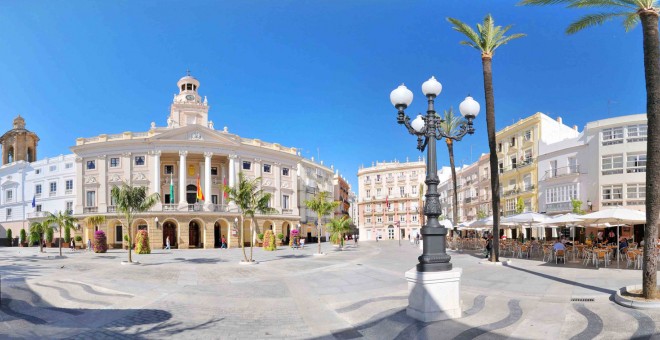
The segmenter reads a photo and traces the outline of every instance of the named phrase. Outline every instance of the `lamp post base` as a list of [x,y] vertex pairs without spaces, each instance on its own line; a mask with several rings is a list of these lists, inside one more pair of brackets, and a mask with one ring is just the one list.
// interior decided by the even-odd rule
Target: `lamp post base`
[[460,302],[460,279],[462,272],[462,268],[456,268],[447,271],[429,272],[421,272],[414,268],[405,273],[406,279],[408,281],[409,303],[406,311],[408,316],[424,322],[430,322],[442,320],[460,318],[462,315],[462,310]]

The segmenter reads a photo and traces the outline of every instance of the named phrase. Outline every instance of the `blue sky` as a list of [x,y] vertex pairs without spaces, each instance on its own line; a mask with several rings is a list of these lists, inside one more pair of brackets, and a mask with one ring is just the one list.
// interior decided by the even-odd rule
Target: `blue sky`
[[[25,1],[7,0],[0,2],[0,68],[3,84],[0,90],[0,131],[11,129],[11,120],[17,113],[26,118],[27,128],[40,135],[39,158],[68,153],[76,138],[127,131],[146,131],[153,120],[159,126],[165,125],[177,80],[189,69],[201,81],[200,94],[207,96],[211,107],[210,118],[218,129],[227,126],[232,133],[302,149],[303,156],[319,158],[341,170],[357,192],[356,174],[360,165],[369,166],[373,161],[417,159],[416,139],[396,123],[396,111],[389,102],[389,92],[403,82],[416,94],[408,113],[412,116],[426,109],[420,85],[433,74],[444,86],[435,109],[456,108],[468,93],[483,105],[475,123],[476,133],[455,146],[457,164],[469,163],[487,150],[483,79],[479,52],[457,43],[463,39],[444,18],[454,17],[473,25],[490,12],[498,25],[515,24],[510,32],[529,35],[498,49],[493,60],[497,129],[537,112],[563,117],[564,124],[582,127],[590,120],[646,112],[641,33],[640,26],[626,34],[620,22],[614,22],[567,37],[565,27],[586,12],[558,7],[516,7],[516,1],[451,0],[433,1],[392,0],[258,1]],[[444,143],[438,149],[439,166],[449,164]]]

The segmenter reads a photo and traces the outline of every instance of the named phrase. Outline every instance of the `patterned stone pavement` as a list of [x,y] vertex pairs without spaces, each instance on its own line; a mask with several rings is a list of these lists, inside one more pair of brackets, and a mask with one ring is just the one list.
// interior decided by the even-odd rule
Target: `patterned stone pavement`
[[256,339],[637,339],[660,338],[656,324],[660,319],[660,311],[641,311],[624,308],[611,301],[612,293],[621,286],[638,283],[641,279],[640,271],[613,266],[597,269],[576,264],[547,264],[538,260],[514,259],[510,267],[479,264],[478,252],[452,253],[452,262],[463,269],[462,288],[463,318],[430,323],[419,322],[406,317],[407,289],[404,272],[413,267],[420,250],[405,242],[382,241],[346,247],[344,251],[338,251],[330,245],[323,243],[324,256],[313,256],[316,244],[300,251],[284,248],[269,253],[255,248],[254,257],[260,264],[247,266],[238,264],[243,255],[240,249],[156,251],[152,254],[135,256],[141,265],[121,265],[127,253],[117,250],[104,254],[65,251],[65,258],[57,258],[57,249],[48,249],[46,254],[39,253],[37,248],[0,248],[0,338],[112,339],[183,338]]

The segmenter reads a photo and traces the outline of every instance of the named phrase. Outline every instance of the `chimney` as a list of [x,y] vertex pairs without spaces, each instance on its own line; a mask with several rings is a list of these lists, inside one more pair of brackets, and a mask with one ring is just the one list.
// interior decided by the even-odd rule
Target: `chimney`
[[561,124],[562,124],[562,118],[561,117],[557,117],[556,121]]
[[573,129],[576,131],[578,131],[578,126],[577,125],[573,125]]

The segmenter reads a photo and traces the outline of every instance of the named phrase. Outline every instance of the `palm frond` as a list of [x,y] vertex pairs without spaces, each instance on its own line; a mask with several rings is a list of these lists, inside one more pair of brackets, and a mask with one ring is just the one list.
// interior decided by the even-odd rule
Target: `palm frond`
[[450,23],[454,25],[453,29],[461,33],[466,36],[469,40],[462,44],[470,46],[477,49],[482,50],[480,37],[470,26],[461,21],[457,19],[451,18],[446,18]]
[[554,5],[559,4],[570,3],[575,0],[524,0],[520,2],[519,1],[518,5]]
[[641,1],[637,0],[575,0],[566,7],[568,8],[579,8],[602,7],[622,7],[631,9],[635,10],[641,6]]
[[454,114],[453,107],[450,107],[450,109],[444,111],[443,120],[440,125],[443,131],[450,135],[457,135],[459,127],[464,123],[468,123],[462,116]]
[[625,19],[623,23],[626,32],[628,32],[634,28],[639,22],[640,18],[638,14],[636,13],[630,13]]
[[584,29],[591,27],[600,25],[617,17],[622,16],[626,16],[630,13],[622,12],[617,13],[603,13],[589,14],[584,16],[575,22],[569,25],[569,26],[566,30],[566,34],[574,34]]

